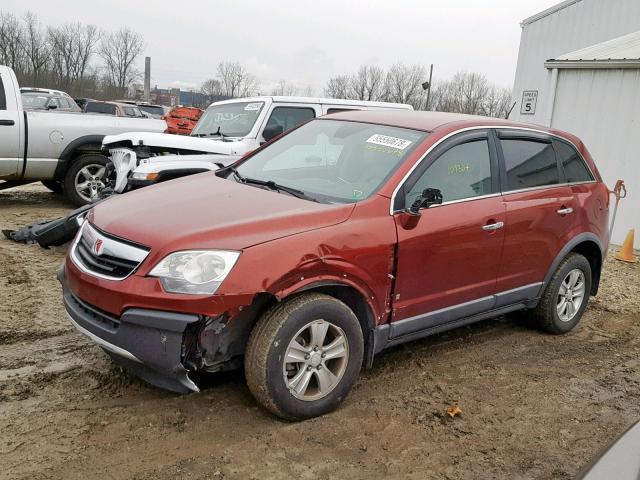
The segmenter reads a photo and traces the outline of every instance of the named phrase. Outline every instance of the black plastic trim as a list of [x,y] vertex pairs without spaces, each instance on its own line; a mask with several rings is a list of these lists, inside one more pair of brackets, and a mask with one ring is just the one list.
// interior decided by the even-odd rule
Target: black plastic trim
[[[188,327],[201,320],[198,315],[133,308],[127,310],[116,320],[118,325],[107,325],[94,314],[99,311],[74,295],[66,284],[63,269],[58,272],[58,278],[63,287],[63,301],[67,313],[82,333],[94,336],[94,340],[121,364],[128,367],[144,380],[159,387],[182,393],[198,389],[187,376],[188,371],[182,363],[183,336]],[[79,305],[90,308],[89,313]]]
[[87,135],[77,138],[68,144],[60,155],[59,160],[54,173],[54,179],[60,180],[64,177],[70,161],[76,152],[80,147],[94,145],[99,145],[100,147],[94,151],[98,154],[104,155],[101,150],[102,142],[105,136],[106,135]]

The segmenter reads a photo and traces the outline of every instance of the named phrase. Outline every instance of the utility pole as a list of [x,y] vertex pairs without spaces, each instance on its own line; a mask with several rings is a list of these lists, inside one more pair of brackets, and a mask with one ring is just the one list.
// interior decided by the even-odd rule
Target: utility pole
[[432,85],[432,81],[433,69],[434,65],[432,63],[430,66],[429,81],[422,84],[423,89],[427,91],[427,97],[426,101],[425,110],[429,111],[430,101],[430,97]]

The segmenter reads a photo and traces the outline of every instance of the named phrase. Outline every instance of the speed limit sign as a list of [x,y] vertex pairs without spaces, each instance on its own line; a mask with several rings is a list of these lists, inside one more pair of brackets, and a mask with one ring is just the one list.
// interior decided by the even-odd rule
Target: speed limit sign
[[538,94],[538,91],[523,91],[523,96],[521,104],[521,114],[526,115],[531,115],[535,114]]

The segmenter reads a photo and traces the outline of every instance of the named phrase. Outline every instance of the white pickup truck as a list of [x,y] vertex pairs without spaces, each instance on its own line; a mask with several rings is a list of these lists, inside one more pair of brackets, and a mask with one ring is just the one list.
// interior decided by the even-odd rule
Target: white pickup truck
[[413,110],[410,105],[394,103],[302,97],[273,96],[233,99],[214,103],[206,110],[189,136],[147,133],[129,133],[104,137],[103,148],[108,150],[119,174],[115,191],[121,191],[127,184],[127,174],[129,188],[136,188],[196,173],[214,170],[232,163],[280,134],[316,117],[347,110]]
[[98,197],[105,184],[105,166],[108,160],[102,153],[102,141],[105,136],[125,132],[163,132],[166,128],[166,122],[162,120],[129,118],[68,112],[40,111],[23,111],[19,86],[15,74],[9,67],[0,65],[0,189],[10,188],[21,184],[40,181],[53,191],[64,193],[76,205],[88,204]]

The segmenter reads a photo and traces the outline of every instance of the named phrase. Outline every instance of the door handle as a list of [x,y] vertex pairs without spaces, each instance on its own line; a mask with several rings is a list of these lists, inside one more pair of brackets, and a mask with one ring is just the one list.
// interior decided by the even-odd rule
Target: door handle
[[0,120],[0,126],[13,126],[15,125],[15,121],[13,120]]
[[484,231],[494,231],[504,227],[504,222],[500,222],[502,221],[491,224],[484,225],[482,228]]
[[562,208],[558,210],[557,209],[557,214],[561,215],[565,215],[573,213],[573,208],[569,207],[567,208]]

